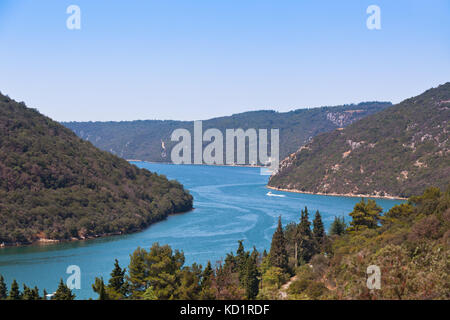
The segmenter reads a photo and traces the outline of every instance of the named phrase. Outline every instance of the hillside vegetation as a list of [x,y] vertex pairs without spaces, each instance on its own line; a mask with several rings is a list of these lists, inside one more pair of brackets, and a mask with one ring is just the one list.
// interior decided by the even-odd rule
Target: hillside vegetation
[[[391,208],[384,216],[376,214],[376,206],[372,201],[358,203],[350,214],[353,218],[348,228],[336,233],[332,229],[328,239],[329,243],[322,253],[313,256],[309,262],[296,270],[296,277],[287,290],[289,299],[416,299],[450,299],[450,186],[445,192],[435,188],[428,188],[422,195],[411,197],[408,202]],[[370,266],[377,266],[380,271],[380,287],[369,289],[367,282],[374,283],[366,269]],[[371,220],[376,224],[366,224]]]
[[168,214],[190,210],[192,206],[192,197],[177,181],[170,181],[165,177],[131,165],[126,161],[109,153],[99,150],[90,143],[79,138],[70,130],[20,103],[0,94],[0,244],[23,244],[42,239],[64,240],[81,239],[103,235],[128,233],[143,229],[151,223],[165,218]]
[[364,194],[382,196],[395,196],[406,197],[423,192],[426,186],[432,184],[437,187],[445,188],[450,179],[450,82],[435,88],[431,89],[416,97],[411,98],[352,124],[344,129],[318,135],[312,142],[301,148],[294,154],[282,161],[280,171],[270,179],[269,186],[277,188],[319,193],[352,194]]
[[[150,249],[138,248],[130,255],[130,262],[127,268],[122,268],[116,259],[109,280],[99,276],[91,286],[101,300],[155,300],[178,299],[187,300],[292,299],[308,300],[318,299],[450,299],[450,187],[444,192],[436,188],[428,188],[422,195],[411,197],[408,202],[395,206],[382,216],[382,210],[374,200],[360,200],[350,214],[350,226],[338,216],[326,234],[320,213],[316,211],[311,224],[308,209],[301,210],[298,223],[292,222],[283,228],[280,217],[271,244],[270,251],[258,252],[255,247],[251,251],[245,250],[242,239],[235,253],[231,252],[214,266],[209,261],[204,268],[196,263],[186,267],[184,253],[168,246],[154,243]],[[21,300],[38,300],[46,298],[46,294],[40,296],[38,288],[31,289],[24,284],[22,293],[15,279],[9,291],[3,278],[0,274],[0,299]],[[75,296],[62,280],[52,300],[73,300]],[[378,285],[371,277],[368,267],[378,268],[380,277]]]
[[[283,113],[272,111],[259,111],[247,112],[203,121],[203,131],[212,128],[218,128],[224,135],[226,129],[247,129],[251,128],[262,129],[280,129],[280,157],[283,158],[294,152],[301,146],[309,142],[317,134],[330,131],[340,127],[344,127],[357,120],[391,106],[389,102],[366,102],[360,104],[297,110]],[[188,129],[193,137],[193,121],[170,121],[146,120],[144,121],[100,122],[66,122],[62,124],[71,129],[80,137],[91,142],[96,146],[126,159],[138,159],[146,161],[163,162],[170,162],[170,156],[172,148],[176,143],[171,141],[171,135],[174,130],[181,128]]]

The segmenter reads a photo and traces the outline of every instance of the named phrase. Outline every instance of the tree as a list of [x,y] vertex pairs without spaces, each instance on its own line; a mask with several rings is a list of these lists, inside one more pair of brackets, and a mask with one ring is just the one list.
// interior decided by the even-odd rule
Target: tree
[[207,265],[203,271],[201,283],[202,288],[203,287],[205,287],[211,279],[214,274],[214,272],[212,268],[211,262],[209,260],[207,264]]
[[396,219],[401,219],[410,217],[415,213],[415,209],[411,204],[407,203],[402,203],[402,204],[394,206],[384,215],[382,223],[384,224],[387,223],[391,222],[391,223]]
[[198,300],[200,295],[201,289],[202,289],[200,284],[202,271],[200,267],[195,263],[190,267],[184,267],[181,271],[179,276],[180,280],[180,283],[177,289],[177,296],[176,294],[177,299],[188,300]]
[[127,290],[124,276],[126,272],[126,268],[123,269],[121,268],[117,259],[115,259],[114,269],[113,270],[110,275],[112,275],[111,276],[108,283],[108,290],[113,291],[123,297],[127,295]]
[[341,217],[339,217],[335,216],[335,218],[330,228],[330,234],[333,235],[339,235],[339,236],[345,233],[347,228],[347,225],[343,216]]
[[146,250],[139,247],[130,255],[130,262],[128,268],[129,272],[127,278],[133,298],[137,298],[148,288],[146,280],[148,276],[148,272],[147,267],[145,263],[145,258],[147,254]]
[[304,208],[306,209],[301,211],[301,218],[300,222],[298,226],[298,243],[299,241],[298,250],[299,251],[298,258],[300,263],[307,263],[316,252],[316,247],[313,235],[310,227],[311,225],[309,221],[307,207]]
[[321,216],[318,210],[317,209],[313,223],[313,235],[317,243],[321,246],[323,243],[324,237],[326,236],[325,231],[325,229],[322,221]]
[[24,284],[23,287],[23,292],[22,299],[25,300],[40,300],[41,298],[39,295],[39,289],[36,287],[33,288],[35,289],[32,289],[28,287]]
[[249,259],[250,253],[246,251],[245,252],[242,239],[237,242],[239,243],[238,248],[236,252],[236,256],[235,260],[236,260],[238,274],[239,282],[242,287],[244,287],[245,280],[247,269],[247,260]]
[[178,285],[178,279],[177,275],[184,263],[185,259],[184,254],[178,250],[172,251],[171,247],[167,245],[161,246],[156,242],[151,248],[146,258],[146,264],[148,267],[148,275],[147,279],[149,284],[153,286],[156,296],[160,299],[171,299],[175,298],[175,291]]
[[281,220],[281,215],[278,220],[278,225],[276,230],[274,234],[273,234],[270,251],[270,263],[272,267],[280,267],[283,271],[287,271],[288,267],[288,257],[286,247],[286,241],[283,230]]
[[5,282],[3,276],[0,275],[0,300],[4,300],[7,299],[8,295],[6,283]]
[[153,293],[160,299],[172,299],[176,298],[177,290],[180,278],[179,274],[185,259],[183,253],[176,250],[174,253],[169,245],[160,246],[159,243],[154,243],[149,252],[140,248],[136,249],[130,257],[130,263],[128,268],[129,272],[127,279],[130,283],[131,293],[133,298],[140,298],[149,287],[153,287]]
[[55,293],[52,297],[52,300],[74,300],[75,298],[75,294],[72,293],[71,289],[69,289],[67,285],[64,283],[62,279],[61,279],[57,289]]
[[212,286],[213,284],[214,272],[212,268],[211,263],[209,260],[206,267],[203,271],[201,279],[201,286],[200,299],[203,300],[211,300],[215,299],[215,292],[213,287]]
[[23,292],[22,299],[25,300],[38,300],[40,299],[39,292],[38,288],[36,287],[33,289],[30,288],[24,284],[23,287],[24,287]]
[[25,300],[34,300],[33,298],[33,294],[31,289],[29,288],[24,284],[23,287],[23,292],[22,299]]
[[100,278],[96,277],[95,279],[95,283],[92,286],[93,291],[97,293],[99,295],[98,300],[109,300],[109,298],[106,292],[105,285],[103,279],[104,278]]
[[256,258],[257,257],[253,256],[249,258],[248,257],[246,264],[246,268],[244,284],[246,297],[249,299],[255,299],[258,294],[259,290],[259,278],[258,278],[260,275],[258,271]]
[[22,299],[22,295],[20,292],[18,284],[16,280],[14,279],[12,283],[8,298],[10,300],[20,300]]
[[281,268],[275,267],[271,267],[265,271],[262,277],[262,289],[260,293],[260,298],[266,299],[275,300],[279,298],[279,290],[282,284],[286,282],[290,278]]
[[352,218],[350,225],[349,231],[357,231],[369,228],[370,229],[377,228],[381,218],[382,208],[378,206],[374,200],[370,199],[366,202],[363,197],[360,202],[356,204],[353,210],[350,214]]

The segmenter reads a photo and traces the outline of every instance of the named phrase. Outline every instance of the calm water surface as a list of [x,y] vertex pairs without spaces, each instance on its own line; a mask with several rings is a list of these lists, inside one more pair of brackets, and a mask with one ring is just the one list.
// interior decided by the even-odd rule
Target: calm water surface
[[[194,210],[188,213],[171,216],[166,220],[155,224],[143,231],[135,234],[61,244],[0,249],[0,272],[6,279],[9,285],[13,279],[17,279],[20,285],[38,286],[41,291],[45,288],[49,292],[55,291],[60,278],[67,279],[66,269],[70,265],[79,265],[82,274],[81,289],[75,291],[77,298],[84,299],[97,297],[90,287],[97,275],[107,280],[117,257],[122,267],[128,265],[130,253],[139,246],[147,249],[155,242],[171,245],[175,249],[184,250],[187,265],[195,262],[204,264],[210,259],[213,263],[225,257],[226,253],[236,250],[238,240],[244,240],[244,245],[249,249],[254,245],[260,250],[269,248],[271,237],[276,227],[277,219],[281,214],[283,224],[299,220],[301,207],[309,207],[311,221],[316,210],[320,211],[327,230],[336,215],[347,215],[360,199],[356,198],[312,195],[271,191],[284,197],[266,195],[269,191],[265,186],[269,177],[261,175],[259,168],[175,165],[164,164],[134,163],[137,165],[165,175],[170,179],[177,179],[189,189],[194,198]],[[377,199],[377,203],[386,210],[402,201],[396,200],[384,200]]]

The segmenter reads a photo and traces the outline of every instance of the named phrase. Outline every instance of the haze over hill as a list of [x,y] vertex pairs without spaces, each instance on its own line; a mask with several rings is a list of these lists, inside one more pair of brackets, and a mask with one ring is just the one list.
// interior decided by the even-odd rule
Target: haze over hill
[[68,240],[90,238],[104,235],[128,233],[140,230],[154,222],[165,218],[168,214],[190,210],[193,202],[192,196],[177,181],[169,181],[166,177],[138,168],[124,160],[109,153],[99,150],[90,143],[79,138],[70,130],[20,103],[0,94],[0,244],[22,244],[44,239],[49,240]]
[[[274,111],[252,111],[203,121],[203,129],[217,128],[224,134],[226,129],[250,128],[261,129],[280,129],[280,157],[285,157],[307,143],[318,133],[330,131],[347,125],[366,116],[379,111],[391,105],[389,102],[364,102],[364,103],[345,105],[341,106],[306,109],[299,109],[294,111],[282,113]],[[71,129],[80,137],[91,142],[96,146],[126,159],[137,159],[155,162],[170,162],[170,151],[177,142],[172,142],[170,137],[173,131],[179,128],[184,128],[190,131],[193,137],[193,121],[184,121],[138,120],[136,121],[110,122],[63,122],[62,124]]]
[[344,129],[318,135],[312,142],[301,148],[294,154],[282,161],[280,171],[269,179],[269,186],[282,189],[296,190],[304,192],[347,194],[363,194],[383,196],[407,196],[421,194],[427,186],[432,185],[445,189],[450,182],[450,83],[446,83],[438,87],[431,89],[418,96],[411,98],[352,124]]

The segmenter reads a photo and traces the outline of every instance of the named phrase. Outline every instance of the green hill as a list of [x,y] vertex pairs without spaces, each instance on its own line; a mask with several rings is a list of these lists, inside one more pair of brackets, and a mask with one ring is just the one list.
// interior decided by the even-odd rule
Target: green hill
[[416,97],[411,98],[371,116],[365,118],[343,129],[319,135],[310,143],[300,149],[294,154],[282,161],[279,172],[270,179],[269,186],[277,188],[319,193],[352,194],[365,194],[383,196],[397,196],[406,197],[416,194],[421,194],[429,184],[445,189],[450,179],[450,142],[449,138],[450,124],[450,82],[435,88],[431,89]]
[[[351,123],[364,117],[377,112],[392,105],[388,102],[365,102],[357,104],[297,110],[283,113],[272,111],[252,111],[203,121],[203,130],[215,127],[225,134],[225,129],[249,128],[262,129],[280,128],[280,157],[283,158],[294,152],[301,146],[307,143],[319,133],[331,131],[337,128],[346,126]],[[193,122],[187,121],[172,121],[146,120],[144,121],[103,122],[67,122],[62,124],[74,131],[80,137],[91,142],[98,147],[126,159],[137,159],[156,162],[170,162],[170,151],[176,143],[171,141],[170,136],[175,129],[182,128],[189,130],[193,136]],[[162,141],[167,151],[163,153]]]
[[192,208],[192,197],[177,181],[168,181],[166,177],[138,168],[109,153],[99,150],[90,143],[79,138],[70,130],[20,103],[0,94],[0,244],[22,244],[34,242],[40,239],[67,240],[90,238],[104,235],[128,233],[140,230],[172,213],[187,211]]

